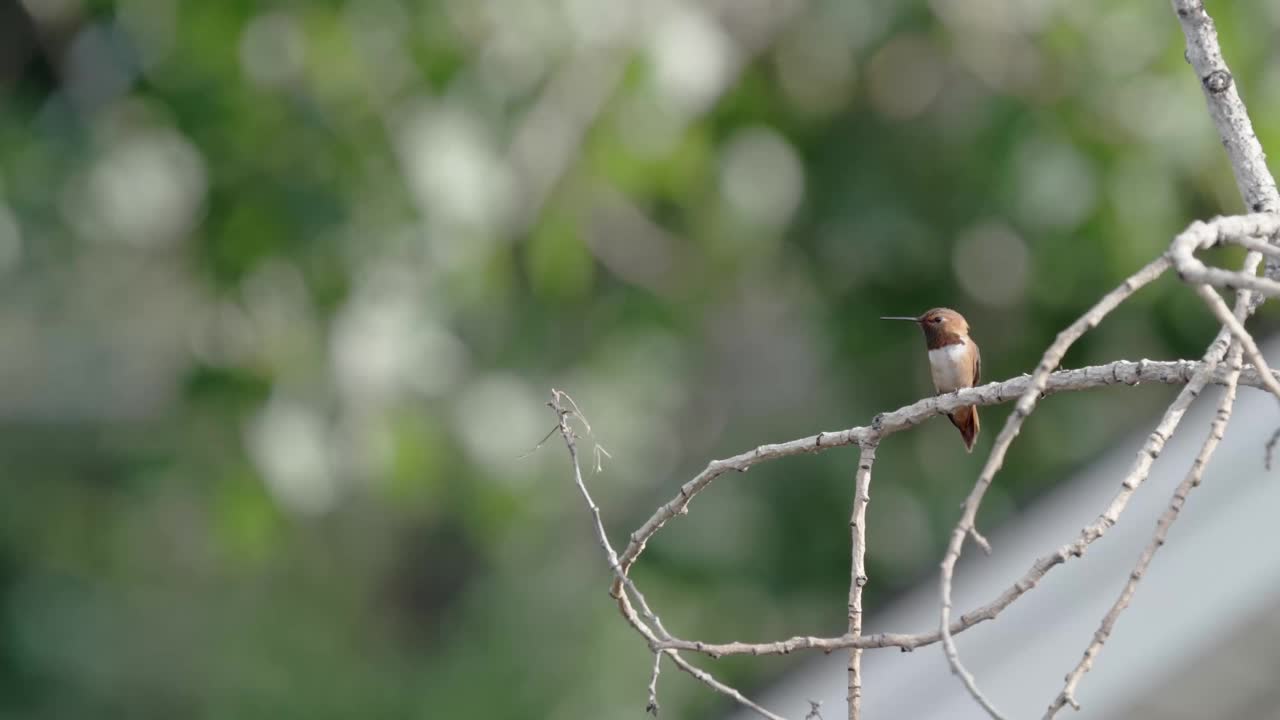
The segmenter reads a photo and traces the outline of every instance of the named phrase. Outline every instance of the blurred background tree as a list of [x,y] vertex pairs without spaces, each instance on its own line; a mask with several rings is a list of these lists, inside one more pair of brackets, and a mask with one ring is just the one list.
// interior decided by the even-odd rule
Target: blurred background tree
[[[949,304],[971,319],[989,380],[1026,372],[1059,329],[1194,218],[1242,209],[1167,4],[1156,2],[797,0],[486,0],[180,3],[176,0],[9,0],[0,5],[0,493],[0,710],[12,717],[639,717],[650,655],[615,617],[605,569],[557,449],[522,457],[554,424],[544,403],[551,385],[571,391],[614,458],[590,481],[619,540],[711,457],[866,420],[932,391],[916,331],[875,318]],[[843,631],[853,450],[780,463],[722,483],[699,502],[699,524],[673,522],[635,571],[679,634],[748,640]],[[982,453],[966,456],[945,420],[883,446],[871,523],[869,613],[933,568]],[[983,509],[987,526],[1016,511],[1169,398],[1171,388],[1053,398],[1028,426]],[[1199,302],[1168,279],[1120,310],[1067,357],[1067,364],[1196,355],[1214,330]],[[1280,5],[1252,0],[1215,8],[1224,46],[1265,147],[1280,143]],[[677,718],[716,713],[723,701],[673,673],[663,684],[664,711]],[[720,661],[719,673],[749,688],[786,670],[789,661]],[[1008,409],[986,412],[988,434]]]

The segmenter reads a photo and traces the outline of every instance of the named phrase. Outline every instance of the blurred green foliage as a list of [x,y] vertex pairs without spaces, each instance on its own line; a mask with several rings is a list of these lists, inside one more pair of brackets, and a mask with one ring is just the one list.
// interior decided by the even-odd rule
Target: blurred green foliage
[[[0,460],[0,711],[11,717],[640,717],[649,656],[606,597],[608,574],[556,439],[526,456],[554,424],[544,402],[552,385],[571,392],[612,457],[590,481],[617,544],[708,460],[768,442],[851,426],[931,392],[918,333],[876,317],[952,305],[970,318],[989,380],[1027,372],[1056,333],[1193,219],[1241,208],[1170,10],[1160,3],[829,0],[801,3],[444,0],[301,3],[33,0],[0,8]],[[756,640],[841,632],[848,572],[846,527],[854,453],[840,450],[724,478],[653,541],[634,573],[672,630],[687,638]],[[1005,408],[991,409],[974,456],[941,420],[883,445],[870,512],[870,614],[931,569]],[[983,508],[987,527],[1024,506],[1152,413],[1171,389],[1055,396],[1026,428]],[[1077,345],[1065,364],[1196,356],[1214,329],[1198,302],[1171,280],[1143,292]],[[1280,143],[1280,11],[1254,0],[1214,7],[1232,68],[1265,147]],[[724,703],[673,672],[663,674],[663,709],[673,718],[717,713]],[[719,660],[715,671],[749,689],[786,671],[789,660]]]

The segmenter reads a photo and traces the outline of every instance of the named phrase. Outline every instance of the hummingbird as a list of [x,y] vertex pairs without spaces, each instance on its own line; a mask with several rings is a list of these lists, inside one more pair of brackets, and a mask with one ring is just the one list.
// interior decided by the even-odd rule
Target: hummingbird
[[[934,308],[917,317],[882,317],[883,320],[903,320],[918,323],[925,336],[933,383],[938,394],[943,394],[977,385],[980,379],[981,362],[979,348],[969,335],[969,325],[960,313],[948,308]],[[964,406],[948,414],[950,421],[959,429],[967,452],[971,452],[979,431],[979,422],[977,406]]]

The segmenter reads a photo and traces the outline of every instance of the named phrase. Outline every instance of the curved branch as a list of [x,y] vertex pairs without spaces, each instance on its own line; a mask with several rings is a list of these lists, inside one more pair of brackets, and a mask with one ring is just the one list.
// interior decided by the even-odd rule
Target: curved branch
[[[566,393],[552,388],[552,399],[548,404],[557,414],[557,429],[563,438],[570,456],[575,483],[591,514],[597,541],[604,551],[610,567],[623,589],[618,598],[622,613],[630,625],[643,636],[655,653],[664,653],[681,669],[712,689],[733,699],[768,720],[786,720],[745,697],[737,690],[719,681],[709,673],[689,663],[675,649],[655,649],[658,642],[672,638],[653,612],[639,589],[625,573],[607,536],[599,510],[584,482],[579,461],[575,434],[569,423],[570,416],[577,417],[590,432],[589,425],[575,401]],[[655,665],[650,684],[649,708],[656,708],[656,688],[659,658],[655,658]],[[631,602],[632,595],[637,599],[645,619],[641,620]],[[562,403],[567,400],[573,409],[569,410]]]
[[1244,247],[1252,252],[1263,252],[1272,256],[1280,250],[1272,246],[1260,246],[1256,238],[1273,237],[1280,233],[1280,215],[1269,213],[1235,216],[1218,217],[1208,222],[1196,221],[1175,237],[1169,248],[1168,255],[1173,262],[1179,278],[1188,283],[1254,290],[1266,296],[1280,295],[1280,282],[1270,278],[1257,277],[1256,270],[1238,272],[1207,266],[1194,255],[1196,251],[1224,244],[1233,244]]
[[1121,613],[1126,609],[1155,554],[1165,543],[1169,529],[1176,520],[1191,491],[1200,485],[1204,470],[1223,437],[1235,403],[1237,386],[1241,366],[1242,346],[1238,341],[1230,345],[1226,388],[1201,449],[1183,480],[1176,489],[1168,506],[1160,518],[1153,536],[1142,553],[1119,596],[1105,616],[1078,664],[1066,677],[1064,688],[1050,705],[1043,720],[1051,720],[1067,703],[1078,711],[1079,705],[1075,697],[1076,688],[1083,677],[1092,667],[1093,661],[1109,637]]
[[[987,406],[1006,403],[1020,398],[1031,386],[1033,378],[1027,374],[1007,380],[923,399],[893,411],[877,415],[870,425],[820,433],[785,442],[762,445],[732,457],[711,461],[704,470],[682,485],[676,495],[662,506],[631,535],[629,544],[618,558],[623,570],[627,570],[644,549],[649,539],[671,518],[685,513],[691,500],[719,477],[731,471],[744,472],[761,463],[797,455],[814,453],[883,438],[918,425],[936,415],[945,414],[965,405]],[[1118,361],[1104,365],[1058,371],[1049,376],[1040,392],[1041,396],[1122,384],[1154,383],[1180,385],[1187,383],[1202,366],[1200,362],[1187,360],[1169,361]],[[1253,387],[1263,387],[1263,382],[1253,368],[1247,368],[1240,383]],[[1224,384],[1225,372],[1217,372],[1209,379],[1213,384]]]

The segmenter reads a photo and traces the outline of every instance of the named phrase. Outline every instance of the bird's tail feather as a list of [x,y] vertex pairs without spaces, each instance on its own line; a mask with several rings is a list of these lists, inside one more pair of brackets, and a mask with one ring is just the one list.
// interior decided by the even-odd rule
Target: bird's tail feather
[[949,419],[960,430],[967,452],[972,452],[980,427],[977,406],[965,406],[958,409],[948,415]]

